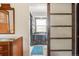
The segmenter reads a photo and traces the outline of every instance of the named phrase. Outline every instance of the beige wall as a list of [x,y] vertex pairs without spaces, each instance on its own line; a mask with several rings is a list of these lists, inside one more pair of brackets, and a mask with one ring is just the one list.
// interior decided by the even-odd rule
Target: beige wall
[[17,38],[21,36],[23,36],[23,53],[24,51],[23,55],[29,55],[29,23],[30,25],[29,20],[29,16],[30,12],[29,14],[29,8],[28,4],[23,4],[25,3],[21,4],[11,4],[11,7],[15,8],[15,34],[0,34],[0,38]]

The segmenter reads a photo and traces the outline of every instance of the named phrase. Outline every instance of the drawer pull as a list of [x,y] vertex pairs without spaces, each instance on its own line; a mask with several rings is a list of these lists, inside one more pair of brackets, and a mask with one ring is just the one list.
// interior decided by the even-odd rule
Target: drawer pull
[[0,50],[2,50],[3,47],[0,46]]
[[1,49],[3,47],[1,46],[0,46]]

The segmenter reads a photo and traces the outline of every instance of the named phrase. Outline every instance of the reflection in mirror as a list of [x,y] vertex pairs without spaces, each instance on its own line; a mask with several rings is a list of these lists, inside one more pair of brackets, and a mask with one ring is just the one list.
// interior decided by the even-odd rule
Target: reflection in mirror
[[0,33],[5,33],[9,32],[9,28],[8,21],[8,14],[10,14],[6,11],[2,10],[0,10]]
[[9,31],[10,29],[10,33],[14,33],[14,19],[13,14],[14,16],[13,12],[14,14],[13,10],[8,10],[9,14],[9,20],[10,26],[9,24],[10,28]]
[[12,8],[11,9],[10,4],[1,4],[0,11],[0,34],[10,34],[15,32],[14,25],[14,8]]
[[30,33],[31,37],[30,42],[30,55],[47,55],[47,37],[48,39],[47,32],[48,34],[47,29],[47,4],[43,4],[37,3],[39,4],[30,4]]

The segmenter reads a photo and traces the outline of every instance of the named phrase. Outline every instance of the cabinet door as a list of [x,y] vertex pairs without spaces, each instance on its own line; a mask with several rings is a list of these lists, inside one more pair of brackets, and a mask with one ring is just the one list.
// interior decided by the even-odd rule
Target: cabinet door
[[13,55],[16,56],[22,56],[23,54],[23,41],[21,40],[23,40],[21,36],[20,38],[16,39],[13,43]]

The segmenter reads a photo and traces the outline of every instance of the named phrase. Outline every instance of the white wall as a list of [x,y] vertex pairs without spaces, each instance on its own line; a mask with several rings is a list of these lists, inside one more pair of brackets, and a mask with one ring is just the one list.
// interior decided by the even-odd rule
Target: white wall
[[23,2],[23,4],[19,3],[20,4],[11,4],[11,7],[15,8],[15,34],[0,34],[0,38],[17,38],[21,36],[23,36],[23,53],[24,51],[23,55],[29,55],[29,23],[30,25],[29,20],[29,16],[30,12],[29,14],[29,8],[28,4],[24,4]]

